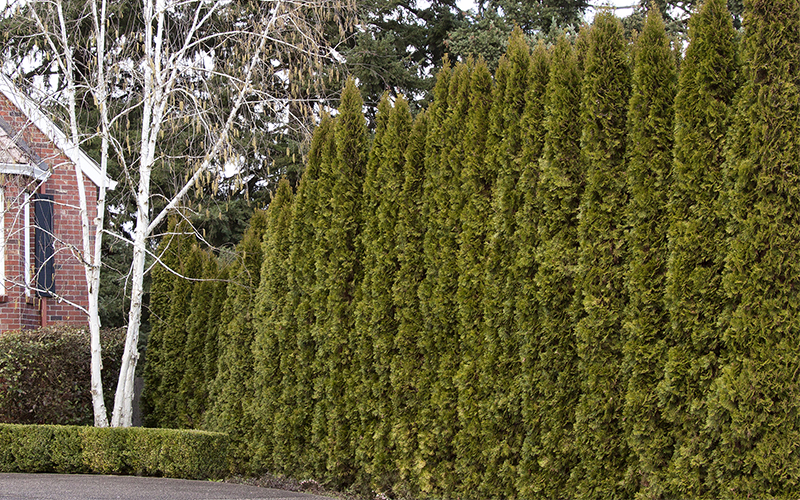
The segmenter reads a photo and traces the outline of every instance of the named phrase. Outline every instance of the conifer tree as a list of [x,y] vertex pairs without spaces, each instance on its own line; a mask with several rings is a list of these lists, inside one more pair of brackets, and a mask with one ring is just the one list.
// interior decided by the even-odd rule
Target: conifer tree
[[236,261],[231,270],[231,281],[227,288],[227,295],[223,312],[225,335],[219,347],[218,372],[212,387],[214,398],[208,421],[212,430],[228,432],[233,438],[238,440],[240,448],[233,450],[234,459],[243,460],[248,456],[248,433],[253,427],[252,415],[249,411],[253,396],[253,369],[254,365],[252,347],[255,331],[253,320],[253,311],[263,257],[262,240],[267,227],[266,212],[257,209],[250,220],[249,226],[236,249]]
[[456,457],[453,441],[458,429],[457,403],[458,395],[454,381],[458,368],[460,353],[458,334],[457,306],[458,274],[457,260],[460,229],[460,216],[466,196],[461,188],[461,174],[466,154],[461,146],[469,108],[470,78],[473,62],[456,64],[449,82],[448,111],[443,124],[443,148],[438,171],[438,185],[432,193],[438,210],[432,221],[436,247],[425,250],[436,253],[436,271],[431,306],[436,331],[431,335],[429,351],[437,353],[438,365],[433,383],[431,404],[434,409],[433,424],[437,442],[433,472],[435,481],[444,492],[455,491],[459,480],[454,471]]
[[161,351],[164,332],[167,328],[170,311],[170,302],[175,275],[164,266],[174,267],[178,259],[174,247],[170,249],[176,222],[175,218],[171,218],[168,224],[168,235],[162,238],[157,249],[157,253],[162,264],[154,267],[151,276],[150,305],[149,303],[151,329],[148,336],[144,370],[145,387],[142,396],[142,407],[144,424],[149,427],[160,427],[162,420],[160,394],[159,389],[163,372],[162,363],[166,361]]
[[495,129],[490,136],[501,137],[499,142],[487,145],[493,149],[487,153],[498,173],[492,196],[491,234],[486,255],[486,291],[484,296],[485,346],[480,364],[480,386],[487,388],[486,397],[481,398],[481,414],[486,468],[483,477],[484,495],[511,496],[517,480],[517,468],[524,435],[522,431],[521,388],[518,377],[508,375],[521,373],[519,342],[515,329],[515,301],[520,263],[517,259],[519,246],[515,240],[517,214],[523,203],[523,192],[517,185],[523,171],[523,131],[521,126],[530,80],[531,53],[520,29],[514,29],[505,57],[507,61],[507,75],[503,84],[499,78],[496,85],[504,85],[501,98],[493,99],[491,126]]
[[542,41],[534,49],[531,60],[530,79],[522,121],[523,138],[522,163],[523,168],[517,188],[522,191],[522,205],[516,216],[516,232],[514,237],[517,245],[516,265],[517,269],[517,288],[514,301],[515,331],[519,338],[520,358],[520,374],[521,412],[524,424],[516,489],[524,495],[533,495],[533,479],[539,468],[538,462],[532,455],[533,436],[539,437],[540,429],[540,416],[536,411],[541,399],[536,389],[532,363],[538,359],[539,351],[538,341],[541,334],[538,322],[539,316],[536,294],[535,275],[539,264],[536,251],[539,240],[537,222],[541,216],[538,189],[540,174],[539,162],[543,152],[545,133],[546,88],[549,78],[549,55]]
[[216,263],[217,272],[213,275],[216,281],[213,283],[212,296],[208,314],[208,327],[205,332],[204,355],[205,384],[203,390],[205,398],[201,423],[203,429],[210,429],[209,409],[214,406],[214,397],[212,389],[218,373],[218,363],[220,339],[223,335],[223,328],[226,324],[224,313],[224,306],[227,296],[227,289],[229,273],[229,264],[220,257],[213,259]]
[[458,272],[457,293],[458,337],[461,351],[456,379],[458,394],[458,407],[459,430],[455,437],[456,459],[456,470],[461,482],[460,488],[465,491],[475,491],[482,480],[482,470],[477,456],[482,448],[482,423],[479,417],[478,406],[483,395],[473,383],[479,375],[478,361],[481,355],[483,331],[483,304],[484,250],[488,229],[486,222],[490,217],[492,187],[496,176],[491,164],[485,160],[486,141],[489,127],[488,115],[491,108],[492,77],[485,63],[481,59],[472,70],[469,95],[470,103],[461,148],[467,153],[463,165],[460,184],[465,194],[465,199],[460,221],[461,232],[458,239],[457,268]]
[[378,172],[387,152],[392,146],[385,137],[392,107],[388,93],[384,93],[378,105],[373,141],[369,151],[363,186],[361,216],[363,228],[359,235],[360,244],[364,251],[364,277],[358,292],[355,308],[355,333],[358,337],[354,347],[354,362],[359,378],[355,386],[359,418],[358,426],[353,433],[359,437],[355,451],[357,468],[363,476],[357,480],[364,489],[372,480],[372,463],[378,446],[374,440],[379,425],[378,408],[384,403],[373,396],[372,391],[377,382],[376,361],[373,346],[376,336],[381,335],[383,329],[395,330],[393,314],[387,315],[386,304],[381,301],[382,290],[378,287],[380,250],[376,245],[381,236],[377,214],[382,199],[382,195]]
[[576,482],[576,496],[582,498],[599,498],[622,497],[632,494],[631,484],[624,480],[629,461],[629,452],[623,431],[622,412],[626,382],[622,369],[623,315],[627,299],[624,281],[627,255],[625,213],[628,203],[625,170],[626,120],[630,81],[627,54],[621,21],[608,12],[600,12],[595,19],[589,35],[582,87],[582,154],[585,164],[585,188],[580,202],[578,231],[579,255],[575,285],[576,299],[583,308],[575,329],[579,359],[579,376],[582,392],[576,408],[575,444],[581,455],[580,465],[573,471]]
[[523,373],[528,381],[530,394],[525,410],[528,431],[524,451],[524,465],[520,479],[520,494],[528,497],[539,495],[544,498],[559,498],[573,496],[569,477],[579,458],[574,445],[574,411],[579,394],[574,328],[574,300],[575,269],[578,259],[578,209],[584,179],[580,155],[580,128],[581,92],[581,76],[575,50],[563,35],[552,50],[549,78],[546,89],[544,127],[546,131],[536,190],[539,209],[535,255],[537,265],[532,287],[532,306],[537,308],[536,318],[520,323],[521,333],[529,337],[523,355]]
[[209,316],[215,283],[217,266],[215,258],[195,244],[191,249],[191,256],[198,261],[197,267],[200,271],[197,276],[200,280],[193,283],[190,303],[185,324],[186,340],[183,356],[185,366],[179,386],[180,399],[179,404],[181,419],[180,426],[184,428],[200,428],[202,424],[202,416],[205,409],[206,392],[205,347],[207,331],[212,328],[210,321],[214,319]]
[[327,291],[326,311],[318,330],[318,356],[323,370],[321,384],[323,392],[319,395],[325,417],[326,449],[328,454],[326,468],[331,477],[341,484],[352,484],[355,479],[354,449],[356,436],[351,426],[359,420],[354,391],[360,381],[359,369],[353,365],[354,351],[357,347],[357,333],[355,329],[355,305],[356,293],[363,276],[363,250],[359,237],[362,227],[362,190],[367,160],[366,122],[362,112],[363,102],[353,80],[349,79],[343,91],[334,133],[336,153],[331,172],[330,208],[331,214],[329,226],[323,236],[324,243],[330,249],[327,261],[317,260],[324,268],[324,281],[317,284]]
[[394,452],[397,475],[396,492],[413,496],[419,496],[417,477],[417,432],[420,410],[425,401],[419,399],[424,353],[422,347],[423,325],[418,292],[419,286],[424,277],[424,252],[423,243],[425,231],[422,215],[423,184],[425,176],[424,163],[427,114],[423,112],[415,117],[405,155],[402,190],[398,203],[398,218],[396,227],[397,251],[399,267],[392,290],[395,304],[398,324],[395,342],[396,353],[392,360],[391,370],[392,408],[394,415],[394,423],[391,433],[391,446]]
[[420,338],[422,352],[431,354],[424,357],[419,389],[419,398],[423,403],[418,416],[418,453],[415,463],[420,490],[425,494],[432,494],[438,485],[436,472],[448,449],[449,442],[441,437],[437,418],[439,409],[434,402],[439,374],[440,352],[440,338],[444,331],[440,321],[438,301],[443,299],[436,289],[441,267],[440,240],[443,228],[440,218],[446,206],[441,203],[443,197],[437,194],[442,185],[447,155],[445,120],[448,114],[449,103],[448,96],[453,72],[446,60],[443,69],[439,71],[434,89],[434,100],[428,110],[425,151],[422,214],[425,231],[423,242],[425,276],[419,287],[420,310],[423,324],[421,331],[430,333]]
[[180,253],[178,266],[173,270],[178,274],[173,282],[172,295],[170,299],[170,315],[162,339],[161,354],[167,362],[162,365],[163,369],[159,390],[161,396],[163,420],[160,427],[182,428],[187,425],[185,413],[187,402],[184,394],[179,389],[186,370],[187,333],[185,325],[189,315],[193,291],[195,283],[191,280],[198,277],[201,269],[201,264],[194,234],[189,231],[188,223],[176,225],[176,231],[188,231],[178,236]]
[[190,256],[194,237],[187,234],[187,224],[183,222],[172,224],[172,233],[165,237],[164,250],[161,262],[170,269],[162,268],[156,278],[164,282],[158,286],[169,290],[168,295],[156,296],[157,311],[161,310],[155,337],[157,341],[151,352],[154,356],[156,363],[151,370],[158,374],[150,380],[158,380],[158,386],[153,386],[152,415],[148,420],[149,424],[157,427],[176,428],[181,427],[181,413],[184,406],[179,390],[185,367],[183,354],[186,344],[185,323],[189,313],[193,283],[185,278],[193,278],[197,276],[199,263]]
[[659,396],[664,402],[664,414],[670,424],[677,445],[669,466],[670,489],[678,496],[719,497],[714,482],[707,474],[711,449],[715,442],[706,431],[706,398],[713,375],[718,368],[721,340],[718,320],[727,301],[721,283],[725,252],[725,221],[720,206],[720,194],[724,188],[723,169],[726,134],[738,81],[736,34],[724,0],[707,0],[689,22],[689,45],[683,62],[675,104],[675,144],[672,191],[670,203],[669,254],[666,281],[666,296],[671,327],[667,340],[669,350]]
[[276,472],[298,477],[302,474],[321,475],[324,470],[324,463],[320,464],[322,450],[317,450],[311,445],[314,410],[314,397],[316,346],[314,329],[318,310],[313,299],[316,286],[316,247],[322,243],[317,228],[320,224],[318,211],[327,208],[326,200],[321,199],[320,185],[325,185],[322,170],[325,153],[333,139],[333,122],[329,115],[324,115],[313,136],[306,166],[294,199],[292,217],[288,235],[289,245],[287,269],[287,288],[282,311],[287,338],[295,337],[294,355],[282,359],[282,375],[280,401],[275,417],[284,433],[281,437],[283,444],[273,450],[273,462]]
[[267,221],[266,231],[263,240],[263,258],[259,287],[256,293],[253,315],[255,334],[252,345],[254,360],[253,387],[253,403],[249,410],[254,426],[251,432],[250,445],[252,457],[260,466],[275,469],[273,456],[286,456],[290,434],[288,422],[280,414],[282,383],[291,383],[294,373],[290,362],[296,355],[296,340],[294,331],[288,330],[284,314],[284,305],[288,292],[288,263],[290,248],[289,230],[292,217],[292,189],[287,179],[282,179],[266,213]]
[[728,143],[727,167],[732,183],[728,198],[730,246],[726,257],[723,285],[731,300],[730,317],[726,319],[721,367],[709,395],[708,423],[720,440],[711,472],[716,477],[720,497],[793,498],[800,494],[800,462],[796,461],[800,415],[800,397],[797,374],[800,367],[799,344],[800,298],[795,291],[800,285],[797,251],[800,246],[800,200],[797,181],[800,162],[800,81],[800,2],[786,0],[754,0],[745,2],[743,54],[745,84],[740,93]]
[[628,269],[626,280],[629,297],[626,313],[625,371],[629,373],[624,412],[625,429],[629,445],[634,456],[631,466],[640,494],[656,499],[665,493],[664,474],[672,449],[669,426],[663,418],[656,390],[664,371],[669,323],[664,296],[668,252],[667,241],[668,217],[667,206],[671,187],[674,103],[677,75],[675,61],[660,13],[652,8],[647,16],[643,30],[636,42],[632,89],[628,114],[629,129],[627,174],[630,194],[627,216],[630,227]]
[[376,253],[375,267],[369,272],[370,284],[374,292],[373,296],[372,323],[375,334],[373,338],[373,355],[376,378],[371,397],[378,403],[372,471],[374,477],[372,487],[376,491],[387,491],[391,486],[394,475],[394,467],[390,460],[395,451],[391,447],[390,433],[396,418],[392,409],[391,363],[397,355],[395,344],[398,326],[396,306],[393,296],[392,289],[399,266],[396,229],[399,213],[399,203],[404,180],[405,153],[408,146],[412,120],[408,101],[400,95],[391,110],[385,139],[389,147],[385,152],[377,173],[377,182],[381,192],[380,202],[373,216],[378,222],[378,237],[370,246]]

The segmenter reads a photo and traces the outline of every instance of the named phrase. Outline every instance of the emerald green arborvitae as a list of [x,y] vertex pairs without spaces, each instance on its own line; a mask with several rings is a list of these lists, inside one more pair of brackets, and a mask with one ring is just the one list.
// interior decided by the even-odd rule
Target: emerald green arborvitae
[[745,0],[743,55],[745,84],[740,93],[728,143],[727,167],[732,183],[728,201],[730,242],[725,264],[723,285],[732,302],[723,337],[722,364],[709,395],[708,424],[721,440],[710,471],[717,479],[720,497],[741,498],[792,498],[800,496],[800,386],[797,379],[800,368],[800,257],[800,96],[800,3],[795,0]]
[[440,238],[443,232],[440,218],[447,207],[438,205],[442,198],[436,194],[442,188],[442,178],[447,156],[445,121],[448,111],[448,97],[452,71],[446,61],[445,66],[438,74],[434,90],[434,99],[427,112],[427,122],[422,203],[422,225],[425,229],[423,241],[423,249],[425,274],[418,288],[422,323],[420,343],[421,350],[424,355],[418,395],[421,406],[418,414],[417,427],[418,450],[414,465],[420,490],[424,494],[431,495],[438,486],[436,473],[443,454],[447,453],[452,437],[443,438],[438,425],[439,410],[433,402],[438,383],[440,356],[440,337],[445,331],[440,321],[438,301],[445,300],[435,290],[441,267]]
[[166,267],[175,268],[179,262],[178,242],[173,243],[176,221],[171,217],[168,226],[168,234],[161,238],[157,251],[161,263],[153,268],[151,275],[151,280],[150,302],[149,306],[151,327],[148,337],[144,369],[144,376],[145,384],[142,396],[142,407],[144,424],[149,427],[161,427],[163,420],[161,394],[159,390],[164,369],[163,364],[168,361],[162,352],[163,337],[168,325],[171,308],[171,301],[173,288],[176,276]]
[[392,411],[394,424],[391,431],[391,447],[394,451],[396,476],[395,490],[399,495],[419,496],[417,477],[418,423],[421,406],[427,403],[420,399],[420,391],[424,352],[421,345],[424,336],[423,325],[418,294],[419,286],[424,277],[424,255],[423,242],[425,231],[422,215],[426,126],[426,113],[420,113],[414,120],[405,157],[402,191],[398,200],[398,217],[396,229],[397,255],[399,266],[393,287],[393,293],[398,324],[395,342],[395,354],[391,362]]
[[632,89],[628,114],[629,133],[627,173],[630,197],[627,213],[629,226],[627,289],[629,297],[626,313],[625,333],[627,338],[624,346],[625,370],[629,375],[624,412],[624,427],[632,454],[630,473],[642,498],[661,498],[666,492],[664,482],[666,465],[671,456],[673,443],[669,426],[663,417],[656,389],[663,376],[666,359],[669,322],[665,300],[665,283],[668,254],[667,237],[669,218],[667,207],[670,194],[673,151],[673,109],[677,80],[675,61],[660,13],[652,8],[647,16],[643,30],[636,42]]
[[584,176],[580,156],[580,136],[581,90],[581,75],[575,50],[563,35],[552,50],[549,78],[546,91],[544,127],[546,131],[537,187],[539,211],[535,257],[537,267],[532,290],[532,306],[537,308],[537,317],[532,321],[520,323],[526,342],[523,354],[525,379],[529,387],[525,407],[526,423],[529,433],[526,437],[520,480],[520,492],[523,497],[562,498],[574,496],[570,475],[579,458],[579,451],[574,444],[574,412],[580,393],[574,326],[574,301],[575,275],[578,258],[578,209],[583,187]]
[[517,287],[514,304],[515,318],[515,330],[519,339],[521,370],[519,377],[521,396],[521,411],[524,427],[521,431],[523,440],[517,477],[517,489],[521,497],[529,497],[539,490],[533,485],[540,469],[537,458],[533,456],[534,450],[530,446],[539,437],[541,416],[537,410],[542,400],[534,386],[535,382],[533,367],[539,356],[538,342],[541,335],[539,324],[539,312],[537,306],[535,277],[539,264],[536,251],[539,240],[537,227],[540,216],[540,205],[538,187],[540,175],[539,162],[543,152],[545,133],[545,116],[546,88],[549,78],[549,55],[542,41],[533,50],[525,109],[522,118],[522,171],[518,185],[523,197],[522,205],[516,216],[516,232],[514,237],[517,245],[516,263],[517,271]]
[[292,427],[291,436],[292,455],[284,462],[287,473],[294,471],[308,471],[319,477],[325,472],[324,419],[316,381],[321,371],[320,360],[317,356],[319,340],[318,327],[322,322],[324,301],[327,297],[319,283],[324,276],[322,267],[327,261],[328,250],[323,239],[324,231],[330,219],[329,192],[330,166],[334,153],[334,121],[330,116],[324,115],[312,138],[307,165],[297,192],[291,230],[290,285],[291,300],[287,304],[285,313],[290,324],[297,332],[298,357],[296,361],[297,383],[295,388],[284,387],[284,398],[288,406],[278,410],[286,413]]
[[624,479],[630,458],[622,421],[626,382],[623,366],[623,322],[627,296],[625,288],[627,241],[625,217],[628,203],[625,169],[626,121],[630,82],[630,75],[626,46],[621,22],[609,12],[599,12],[590,31],[582,85],[582,154],[585,164],[585,188],[580,202],[578,231],[579,255],[575,285],[576,299],[582,308],[575,330],[579,360],[579,376],[582,392],[576,408],[575,441],[581,460],[572,477],[576,480],[576,498],[619,498],[632,494],[632,485]]
[[[521,382],[519,376],[509,376],[521,372],[519,337],[515,330],[515,297],[518,290],[518,275],[521,262],[517,261],[519,246],[515,240],[517,215],[522,206],[524,193],[517,185],[523,171],[523,135],[522,122],[530,80],[531,53],[521,30],[515,29],[510,39],[506,55],[507,73],[504,84],[498,78],[495,85],[504,85],[503,97],[492,101],[491,136],[500,137],[500,142],[487,144],[487,154],[497,170],[497,177],[492,196],[492,213],[486,254],[484,308],[484,347],[480,363],[479,385],[486,388],[486,397],[481,398],[480,405],[484,441],[482,459],[485,463],[482,494],[507,497],[514,494],[517,478],[517,469],[524,436],[521,406]],[[525,262],[526,271],[530,271],[531,262]]]
[[205,332],[204,353],[204,371],[205,382],[203,390],[205,397],[205,402],[202,408],[202,418],[200,424],[204,430],[211,428],[209,409],[213,407],[215,399],[212,391],[218,372],[218,360],[220,348],[220,339],[226,326],[224,314],[224,306],[227,296],[227,291],[229,272],[229,264],[220,258],[216,258],[217,272],[210,276],[215,279],[211,292],[212,296],[208,314],[208,326]]
[[521,403],[520,410],[525,427],[520,430],[522,440],[516,482],[516,488],[522,498],[534,494],[533,481],[539,466],[531,453],[529,436],[538,436],[540,431],[539,418],[536,409],[540,403],[538,392],[533,388],[532,363],[539,358],[539,313],[537,309],[535,276],[539,263],[535,252],[539,241],[538,226],[540,207],[538,191],[539,177],[539,163],[544,145],[545,129],[544,119],[546,90],[550,69],[550,59],[544,44],[540,42],[532,52],[528,90],[525,100],[525,110],[522,116],[522,170],[517,187],[522,193],[522,205],[516,215],[516,232],[513,236],[517,246],[515,267],[517,286],[514,298],[514,327],[519,343],[520,369],[519,379]]
[[319,395],[325,417],[325,449],[327,453],[326,468],[332,479],[341,484],[352,484],[355,479],[354,447],[359,436],[354,433],[359,417],[355,397],[360,380],[359,368],[353,364],[359,335],[355,328],[355,299],[363,274],[363,250],[359,235],[362,229],[362,191],[367,161],[366,121],[362,113],[363,102],[353,80],[349,79],[343,91],[334,131],[336,152],[331,171],[330,209],[331,215],[327,231],[322,235],[323,243],[329,247],[328,261],[318,261],[318,266],[324,266],[324,281],[316,284],[327,291],[325,317],[318,319],[318,356],[322,370],[320,384],[322,391]]
[[381,236],[377,214],[382,195],[378,171],[391,144],[386,136],[391,108],[388,93],[384,93],[378,105],[373,140],[370,149],[364,178],[361,211],[362,229],[359,235],[364,253],[363,262],[364,275],[355,304],[355,335],[357,339],[353,346],[353,361],[356,371],[355,397],[359,419],[353,433],[357,436],[355,452],[358,472],[357,487],[363,490],[372,482],[372,464],[378,445],[373,438],[377,437],[376,429],[381,423],[378,416],[379,410],[385,403],[373,396],[372,391],[377,382],[376,363],[381,362],[372,354],[375,337],[380,335],[383,328],[393,332],[396,327],[390,303],[383,301],[383,291],[375,280],[381,280],[377,276],[381,251],[376,242]]
[[311,444],[312,421],[314,413],[314,397],[316,346],[313,329],[316,322],[317,309],[313,297],[316,280],[315,247],[321,244],[317,228],[319,224],[317,211],[327,201],[320,199],[321,172],[324,153],[333,139],[333,121],[328,115],[324,115],[313,136],[306,167],[294,198],[291,221],[283,237],[288,240],[286,260],[286,289],[283,297],[280,324],[285,331],[280,356],[280,366],[281,378],[278,404],[274,411],[274,424],[275,442],[272,452],[272,462],[274,472],[300,478],[318,476],[324,472],[324,463],[320,465],[322,450],[316,450]]
[[700,11],[691,18],[689,26],[689,45],[683,62],[675,104],[675,144],[669,230],[669,257],[666,280],[666,296],[671,328],[667,333],[668,355],[659,395],[664,405],[664,417],[669,421],[675,442],[675,450],[669,465],[670,490],[677,496],[700,498],[718,498],[715,480],[708,475],[710,457],[715,441],[706,431],[707,410],[706,397],[712,379],[718,368],[722,340],[718,320],[727,301],[721,284],[726,244],[725,221],[720,206],[720,194],[725,186],[723,178],[724,147],[738,78],[736,33],[724,0],[706,0]]
[[398,328],[396,307],[392,289],[399,267],[396,228],[402,186],[405,157],[412,121],[408,103],[402,96],[397,98],[393,108],[388,106],[388,96],[379,107],[378,125],[364,185],[364,206],[370,208],[363,211],[364,223],[362,242],[364,249],[364,279],[362,283],[360,301],[356,310],[356,327],[358,331],[363,390],[358,400],[362,431],[357,452],[359,467],[364,469],[371,482],[370,486],[373,491],[389,491],[394,480],[395,470],[391,458],[393,453],[390,435],[395,417],[392,407],[391,365],[396,353],[395,344]]
[[205,364],[207,331],[213,327],[209,322],[217,319],[209,316],[212,301],[217,269],[216,258],[195,244],[191,249],[191,258],[197,261],[196,267],[199,271],[196,276],[200,280],[193,283],[188,315],[185,323],[186,339],[183,355],[185,367],[179,386],[180,428],[201,428],[205,409],[207,394],[207,384]]
[[466,129],[461,147],[466,153],[461,175],[461,185],[465,195],[465,203],[461,213],[457,260],[458,280],[457,298],[458,334],[461,352],[456,379],[458,394],[458,408],[459,430],[455,437],[456,459],[456,469],[463,491],[475,491],[482,479],[482,465],[477,458],[482,446],[482,424],[479,417],[478,408],[481,392],[474,382],[479,375],[478,360],[482,354],[483,322],[483,300],[484,250],[491,208],[491,195],[495,174],[491,164],[485,161],[485,150],[489,124],[488,115],[491,107],[492,77],[485,63],[481,59],[472,70],[470,86],[470,104],[466,122]]
[[180,428],[187,426],[185,413],[187,401],[179,389],[186,370],[185,352],[188,340],[185,325],[189,315],[195,282],[189,280],[199,277],[201,265],[194,235],[187,224],[181,223],[176,226],[176,232],[183,233],[178,235],[180,253],[178,266],[173,269],[178,275],[173,283],[172,294],[170,301],[170,315],[162,338],[161,351],[163,370],[159,389],[162,405],[162,418],[161,427]]
[[233,451],[234,459],[245,460],[247,452],[245,448],[249,444],[245,438],[253,427],[252,415],[249,411],[253,397],[253,360],[252,345],[255,334],[253,315],[256,292],[258,288],[263,257],[262,240],[267,227],[267,217],[264,211],[256,210],[250,220],[249,226],[236,249],[236,262],[233,266],[223,313],[225,334],[220,345],[217,376],[212,386],[214,398],[208,421],[212,430],[227,432],[240,441],[241,448]]
[[457,374],[461,349],[458,337],[457,296],[458,286],[458,238],[461,230],[460,223],[465,194],[461,187],[461,172],[467,155],[461,143],[465,132],[470,101],[470,76],[473,64],[469,62],[456,64],[449,82],[448,111],[443,124],[443,146],[437,178],[437,185],[432,194],[437,210],[432,219],[429,233],[435,236],[427,243],[433,243],[434,247],[426,247],[426,252],[435,254],[435,280],[430,304],[434,328],[431,332],[427,352],[436,353],[438,366],[433,379],[431,402],[435,441],[434,463],[428,465],[440,490],[444,492],[453,492],[461,478],[455,474],[455,455],[454,441],[459,425],[457,410],[458,394],[454,378]]
[[267,226],[263,241],[263,260],[259,286],[255,299],[254,317],[255,331],[252,347],[254,362],[253,385],[253,405],[248,409],[252,414],[253,428],[250,432],[250,447],[254,470],[275,470],[274,456],[282,457],[288,455],[290,432],[289,424],[281,412],[282,384],[291,382],[294,376],[292,360],[296,355],[296,345],[295,330],[288,330],[284,311],[285,303],[288,293],[288,271],[290,248],[289,230],[292,218],[292,190],[288,180],[282,179],[267,211]]
[[392,406],[392,390],[391,369],[394,358],[398,356],[396,341],[398,330],[397,309],[392,289],[400,266],[396,230],[404,178],[405,157],[413,121],[408,101],[402,95],[396,99],[390,116],[386,138],[388,148],[379,168],[377,178],[381,191],[381,201],[375,214],[378,220],[379,237],[375,243],[380,250],[376,261],[378,274],[371,270],[371,286],[380,293],[374,295],[375,303],[373,310],[373,328],[379,326],[374,337],[373,357],[377,379],[371,396],[381,403],[378,409],[378,425],[375,431],[375,449],[372,467],[374,477],[372,487],[374,491],[388,491],[396,477],[396,471],[392,459],[394,452],[390,435],[396,419]]

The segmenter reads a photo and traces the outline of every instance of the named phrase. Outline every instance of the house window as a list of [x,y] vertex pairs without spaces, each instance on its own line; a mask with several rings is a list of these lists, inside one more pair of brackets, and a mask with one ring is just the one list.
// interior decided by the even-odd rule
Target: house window
[[34,194],[34,249],[37,297],[52,297],[55,292],[54,273],[54,242],[53,211],[54,199],[53,195],[41,194]]

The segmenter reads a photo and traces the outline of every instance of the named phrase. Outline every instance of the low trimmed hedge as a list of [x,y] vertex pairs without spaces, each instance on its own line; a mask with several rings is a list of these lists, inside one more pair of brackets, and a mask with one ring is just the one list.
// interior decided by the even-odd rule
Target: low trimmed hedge
[[228,455],[229,438],[226,434],[189,430],[134,428],[104,428],[71,426],[0,424],[0,472],[41,472],[138,475],[190,479],[223,478],[229,471]]

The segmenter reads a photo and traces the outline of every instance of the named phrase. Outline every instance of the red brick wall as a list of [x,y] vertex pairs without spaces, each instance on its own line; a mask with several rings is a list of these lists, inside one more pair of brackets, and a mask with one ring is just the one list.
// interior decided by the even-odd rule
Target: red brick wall
[[[0,116],[17,131],[22,131],[22,137],[34,153],[42,159],[53,173],[43,184],[30,177],[0,174],[0,179],[5,191],[6,208],[4,214],[6,248],[5,273],[5,294],[0,300],[0,332],[24,328],[32,328],[42,324],[67,323],[83,326],[87,324],[87,315],[69,302],[88,308],[88,295],[84,269],[72,249],[82,249],[82,237],[80,217],[78,209],[79,199],[75,167],[56,146],[0,93]],[[26,193],[46,193],[54,196],[55,268],[55,287],[57,298],[37,298],[34,291],[27,295],[24,285],[24,214],[23,203]],[[96,214],[97,187],[83,175],[83,180],[87,195],[90,223],[94,221]],[[33,253],[33,206],[30,210],[30,248]],[[42,322],[42,311],[47,311]],[[29,262],[34,261],[32,254]]]

